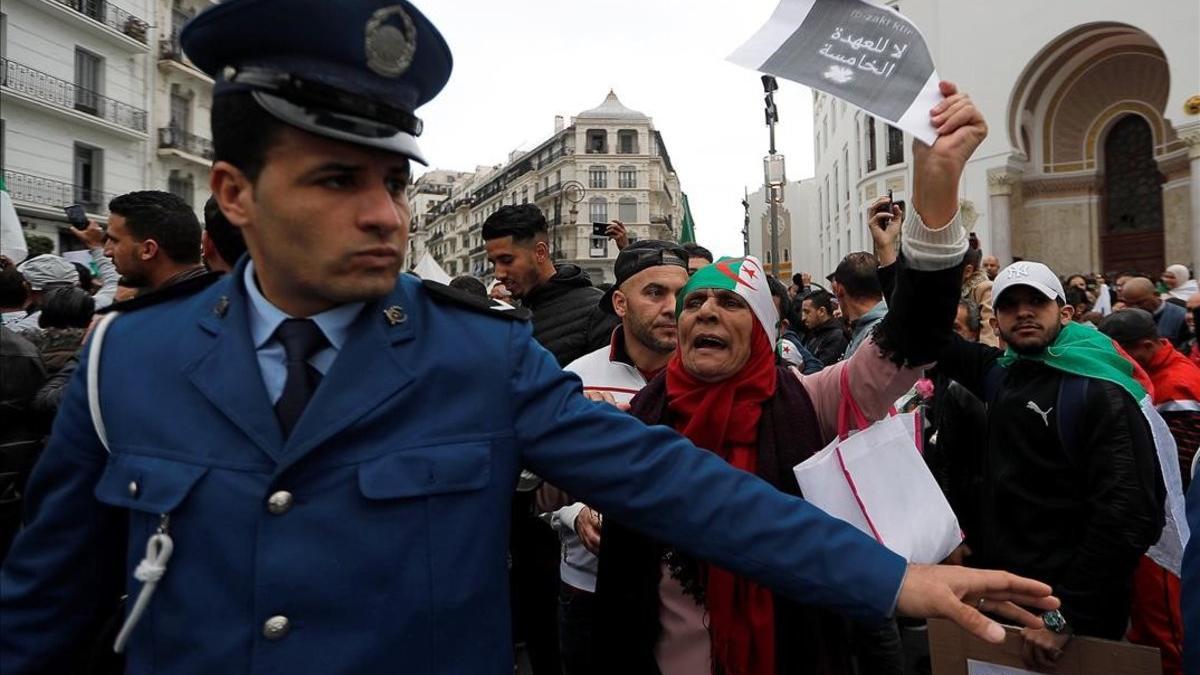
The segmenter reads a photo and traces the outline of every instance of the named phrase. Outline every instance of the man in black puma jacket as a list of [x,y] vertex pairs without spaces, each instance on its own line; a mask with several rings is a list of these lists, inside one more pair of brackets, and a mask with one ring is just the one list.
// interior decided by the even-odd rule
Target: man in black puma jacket
[[956,338],[939,356],[937,368],[988,404],[987,426],[982,444],[983,487],[977,544],[968,565],[1007,569],[1051,584],[1061,601],[1066,631],[1026,630],[1027,656],[1042,665],[1054,660],[1072,633],[1121,640],[1129,620],[1132,578],[1142,556],[1158,540],[1163,528],[1165,490],[1149,425],[1132,396],[1112,381],[1069,374],[1048,364],[1047,347],[1056,343],[1072,315],[1057,277],[1041,263],[1019,262],[998,274],[995,290],[995,319],[1002,339],[1021,357],[1007,367],[1001,365],[1002,350]]

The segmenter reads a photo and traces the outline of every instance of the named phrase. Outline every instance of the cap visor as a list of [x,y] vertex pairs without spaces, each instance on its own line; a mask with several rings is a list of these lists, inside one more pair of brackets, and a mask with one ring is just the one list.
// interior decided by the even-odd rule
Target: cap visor
[[[392,135],[382,136],[355,133],[350,129],[358,124],[365,131],[382,128],[380,124],[370,120],[355,118],[343,114],[327,112],[295,104],[283,98],[255,90],[252,95],[256,102],[271,115],[283,122],[297,128],[323,137],[400,154],[426,166],[428,162],[421,152],[414,137],[406,132],[398,132]],[[323,124],[322,120],[336,120],[346,123],[337,128]]]
[[1052,300],[1059,299],[1059,294],[1053,289],[1043,284],[1034,281],[1022,280],[1023,281],[1014,282],[1007,285],[997,294],[995,300],[998,301],[1000,297],[1012,289],[1017,287],[1024,286],[1036,289],[1046,296],[1047,298]]

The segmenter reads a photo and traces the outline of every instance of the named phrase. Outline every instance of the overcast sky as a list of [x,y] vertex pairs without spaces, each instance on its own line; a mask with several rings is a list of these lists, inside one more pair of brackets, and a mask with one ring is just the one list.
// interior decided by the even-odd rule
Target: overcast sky
[[[568,117],[601,104],[611,87],[626,106],[651,116],[666,145],[695,217],[697,240],[719,255],[740,255],[743,187],[753,191],[763,182],[762,162],[769,136],[763,118],[760,75],[725,61],[726,57],[766,21],[777,0],[740,0],[736,2],[697,2],[693,0],[506,0],[416,0],[417,5],[443,33],[454,55],[454,71],[444,92],[417,113],[427,122],[420,144],[434,168],[463,170],[503,162],[513,149],[529,150],[553,134],[554,115]],[[783,80],[775,97],[781,121],[777,128],[777,148],[786,155],[789,181],[813,175],[811,90]]]

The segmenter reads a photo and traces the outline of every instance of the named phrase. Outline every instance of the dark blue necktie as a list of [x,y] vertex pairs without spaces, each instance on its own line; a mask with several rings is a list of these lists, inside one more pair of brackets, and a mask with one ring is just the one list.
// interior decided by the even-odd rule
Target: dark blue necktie
[[289,436],[322,378],[321,373],[308,363],[315,354],[328,345],[328,341],[316,323],[309,319],[289,319],[282,322],[274,335],[283,344],[286,354],[286,382],[281,396],[275,405],[275,411],[285,438]]

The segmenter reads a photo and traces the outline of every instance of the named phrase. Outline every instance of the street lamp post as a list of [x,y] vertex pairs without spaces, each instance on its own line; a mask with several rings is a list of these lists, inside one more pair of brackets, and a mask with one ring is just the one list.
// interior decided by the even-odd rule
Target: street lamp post
[[741,203],[744,210],[744,224],[742,232],[744,256],[750,255],[750,204],[749,200],[748,189],[744,187],[744,197]]
[[552,238],[554,242],[554,249],[550,257],[556,261],[564,259],[565,255],[559,235],[559,228],[562,218],[562,203],[564,198],[570,203],[570,223],[573,233],[577,212],[576,205],[584,199],[584,185],[576,180],[570,180],[562,183],[557,198],[555,223],[552,229]]
[[775,77],[764,74],[761,78],[765,94],[765,120],[769,130],[769,153],[764,159],[764,179],[767,200],[770,206],[770,235],[771,271],[778,279],[780,266],[778,217],[779,205],[783,198],[783,188],[786,183],[784,161],[784,156],[776,152],[775,135],[775,125],[778,121],[778,115],[773,96],[778,87]]

